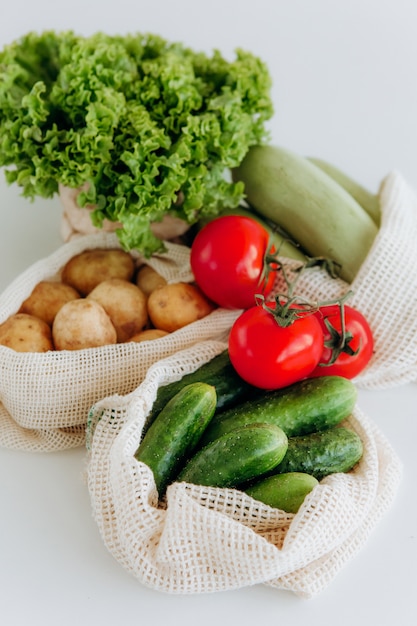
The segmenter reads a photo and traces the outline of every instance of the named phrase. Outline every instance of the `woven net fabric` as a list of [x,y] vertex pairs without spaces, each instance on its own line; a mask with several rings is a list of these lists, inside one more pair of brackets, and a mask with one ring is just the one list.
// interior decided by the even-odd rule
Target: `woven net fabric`
[[[227,347],[227,336],[239,312],[219,309],[204,319],[155,342],[116,345],[73,353],[19,354],[0,346],[0,445],[28,450],[54,450],[88,443],[87,478],[93,514],[106,547],[117,561],[144,585],[169,593],[203,593],[234,589],[261,583],[309,598],[322,591],[364,545],[378,522],[391,506],[401,479],[402,465],[391,446],[370,418],[357,406],[345,423],[359,433],[364,444],[364,456],[352,472],[325,477],[306,499],[297,514],[288,514],[257,502],[239,490],[203,487],[175,482],[168,489],[165,503],[159,504],[152,472],[134,457],[146,418],[154,401],[159,386],[178,379],[202,365]],[[351,288],[354,293],[350,302],[368,317],[375,337],[375,354],[366,371],[355,380],[360,387],[378,389],[417,380],[417,338],[414,308],[417,298],[417,198],[400,175],[394,172],[383,181],[380,192],[382,223],[376,241],[353,284],[349,286],[317,269],[302,275],[297,286],[304,295],[320,300],[338,297]],[[115,234],[79,235],[52,255],[29,268],[0,296],[0,322],[16,311],[39,280],[59,276],[60,268],[74,254],[86,248],[119,246]],[[150,259],[149,263],[170,281],[191,279],[188,248],[170,243],[166,254]],[[284,288],[279,274],[274,287],[277,293]]]
[[342,568],[362,547],[380,518],[391,506],[401,478],[401,464],[394,451],[372,421],[357,407],[345,424],[359,433],[364,445],[364,457],[351,473],[328,476],[308,495],[297,514],[289,514],[262,504],[238,490],[198,486],[185,483],[174,483],[168,487],[165,502],[159,503],[151,469],[134,458],[147,415],[155,399],[158,387],[196,369],[226,347],[226,342],[209,340],[170,356],[152,365],[138,389],[124,397],[116,396],[101,400],[91,409],[89,421],[87,475],[93,514],[105,545],[116,560],[144,585],[159,591],[175,594],[191,594],[230,590],[261,583],[292,591],[301,597],[312,597],[324,589]]
[[[20,353],[0,345],[0,446],[30,451],[48,451],[65,449],[85,444],[85,428],[89,409],[96,401],[115,393],[124,395],[135,389],[144,378],[148,368],[152,363],[195,343],[227,333],[238,312],[218,309],[205,318],[155,341],[137,343],[131,342],[75,351],[52,351],[44,353]],[[115,234],[99,233],[93,235],[81,236],[65,244],[50,256],[37,262],[13,281],[0,297],[0,323],[18,310],[21,304],[39,281],[47,279],[58,279],[63,265],[74,255],[86,249],[120,247]],[[193,279],[189,264],[189,248],[167,241],[167,252],[146,261],[170,282],[183,281],[188,282]],[[134,254],[136,264],[146,262],[139,254]]]
[[[154,363],[139,387],[126,397],[106,397],[91,409],[88,433],[89,451],[87,469],[88,485],[94,516],[106,547],[118,562],[143,584],[163,592],[179,594],[203,593],[235,589],[261,583],[280,589],[289,590],[302,597],[313,597],[327,587],[342,568],[362,549],[377,524],[393,503],[402,476],[402,465],[391,445],[370,418],[357,405],[345,424],[360,434],[364,447],[364,456],[352,472],[325,477],[306,499],[297,514],[288,514],[261,504],[239,490],[210,488],[175,482],[168,488],[165,503],[159,503],[151,470],[134,458],[145,420],[156,396],[158,386],[179,378],[224,349],[228,343],[203,341],[197,345]],[[297,288],[305,297],[318,300],[338,298],[349,290],[354,292],[349,304],[359,308],[369,320],[375,337],[375,353],[367,370],[355,379],[358,387],[380,389],[417,380],[417,321],[413,313],[417,298],[417,198],[400,174],[392,173],[382,182],[380,193],[382,224],[374,245],[352,285],[331,278],[322,270],[317,269],[301,274]],[[278,293],[286,287],[279,273],[273,290]],[[298,264],[288,261],[289,275]]]
[[[365,315],[371,327],[374,338],[374,354],[368,366],[354,381],[359,387],[370,390],[382,389],[417,381],[417,373],[417,197],[414,191],[399,173],[393,172],[382,181],[380,188],[381,225],[373,246],[354,280],[350,285],[339,279],[332,279],[324,270],[316,268],[302,273],[296,287],[296,292],[313,300],[320,301],[337,298],[351,290],[353,294],[346,303],[357,308]],[[274,288],[276,293],[286,291],[282,275],[278,273]],[[289,278],[295,277],[290,271],[298,266],[296,262],[288,262]]]
[[[58,352],[41,354],[17,353],[0,345],[0,445],[27,450],[57,450],[84,444],[86,416],[90,407],[98,400],[116,393],[124,395],[135,389],[143,379],[149,366],[156,361],[186,347],[229,331],[239,312],[220,309],[200,321],[157,341],[138,344],[131,343],[80,351],[76,353]],[[366,389],[380,389],[414,381],[417,377],[417,256],[417,197],[400,174],[393,172],[382,182],[380,192],[382,223],[374,245],[351,286],[338,279],[332,279],[322,270],[316,269],[305,273],[300,277],[297,288],[306,297],[323,300],[339,297],[351,289],[354,293],[349,303],[362,311],[369,321],[375,338],[374,356],[365,371],[356,378],[355,384]],[[0,296],[0,323],[19,309],[20,305],[40,280],[58,278],[63,265],[72,256],[88,248],[101,247],[120,247],[115,233],[100,232],[85,236],[81,232],[49,257],[39,260],[19,276]],[[171,282],[193,280],[189,262],[189,247],[166,241],[167,252],[145,261]],[[286,288],[279,273],[275,283],[275,293]],[[289,274],[296,266],[295,262],[287,261]],[[133,253],[138,264],[144,262],[140,255]]]

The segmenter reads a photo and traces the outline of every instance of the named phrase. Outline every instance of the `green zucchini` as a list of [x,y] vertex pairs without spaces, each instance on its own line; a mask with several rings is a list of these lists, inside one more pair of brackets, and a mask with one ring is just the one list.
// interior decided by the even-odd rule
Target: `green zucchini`
[[185,375],[179,380],[160,387],[150,413],[147,418],[146,430],[161,410],[170,399],[184,387],[189,384],[196,382],[204,382],[215,387],[216,391],[216,410],[221,410],[231,406],[247,397],[250,393],[255,392],[254,388],[243,380],[237,373],[231,363],[227,349],[191,373]]
[[338,168],[324,160],[313,157],[309,157],[309,160],[325,172],[347,191],[364,209],[373,220],[378,227],[379,227],[381,219],[379,199],[377,194],[373,194]]
[[363,455],[363,444],[357,433],[350,429],[341,426],[337,426],[328,430],[288,439],[288,447],[284,459],[273,473],[302,472],[307,473],[319,480],[330,474],[349,471],[356,465]]
[[276,426],[258,423],[249,425],[226,434],[200,450],[190,459],[177,478],[178,481],[183,481],[195,484],[216,487],[233,487],[273,470],[283,459],[287,448],[288,440],[284,432]]
[[153,472],[155,482],[159,495],[162,496],[168,484],[186,462],[195,449],[216,408],[216,392],[214,387],[203,382],[195,382],[184,387],[168,401],[144,436],[135,454],[135,458],[149,466]]
[[216,413],[206,430],[201,441],[201,445],[205,445],[209,442],[236,428],[255,422],[271,423],[281,427],[288,437],[305,434],[326,429],[334,426],[350,415],[356,403],[357,393],[356,387],[351,380],[338,376],[323,376],[315,378],[306,379],[284,388],[267,392],[254,398],[248,399],[229,409]]
[[263,478],[243,490],[251,497],[272,507],[277,508],[289,513],[297,513],[306,496],[311,492],[318,483],[318,480],[312,475],[301,472],[286,472],[288,473],[277,474]]
[[243,182],[247,201],[258,213],[277,224],[312,257],[325,257],[332,260],[340,266],[340,277],[351,283],[369,252],[379,229],[368,214],[349,193],[321,169],[307,159],[281,147],[269,145],[252,146],[240,165],[231,172],[234,182]]

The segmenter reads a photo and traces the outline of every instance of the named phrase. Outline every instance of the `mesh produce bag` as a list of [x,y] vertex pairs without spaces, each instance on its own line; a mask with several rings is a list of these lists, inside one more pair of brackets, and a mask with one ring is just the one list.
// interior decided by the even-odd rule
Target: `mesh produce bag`
[[325,588],[339,571],[364,544],[375,525],[392,503],[401,475],[401,465],[390,445],[369,418],[357,408],[345,423],[359,434],[364,445],[364,456],[354,470],[346,474],[334,474],[325,478],[307,497],[297,514],[290,514],[264,505],[238,490],[197,486],[184,483],[174,483],[168,487],[165,503],[159,504],[152,472],[146,465],[137,461],[134,454],[140,442],[142,429],[156,395],[158,386],[179,379],[222,351],[228,345],[220,341],[206,341],[153,364],[138,389],[125,397],[115,396],[100,401],[91,409],[88,433],[89,454],[87,468],[88,484],[94,516],[105,544],[116,560],[143,584],[156,590],[179,594],[202,593],[234,589],[259,583],[293,591],[300,596],[311,597]]
[[[354,294],[346,303],[359,309],[368,320],[374,336],[374,354],[368,366],[354,381],[360,387],[366,389],[382,389],[416,381],[417,373],[417,196],[399,173],[392,173],[385,178],[380,187],[381,224],[373,246],[351,285],[339,279],[333,279],[322,269],[314,268],[302,273],[297,283],[296,292],[310,299],[319,301],[337,298],[351,290]],[[279,273],[274,288],[276,292],[285,291],[285,282]],[[298,264],[288,260],[287,266],[291,277],[291,268],[296,268]]]
[[[238,490],[211,488],[175,482],[168,488],[164,504],[159,506],[152,473],[145,465],[136,461],[134,454],[140,442],[143,425],[155,399],[158,386],[180,378],[214,356],[228,345],[219,341],[202,341],[197,345],[153,364],[139,388],[128,395],[107,397],[92,407],[88,432],[89,453],[87,469],[89,490],[94,514],[104,543],[115,559],[144,585],[169,593],[200,593],[231,589],[262,583],[310,598],[324,589],[344,566],[364,545],[381,517],[391,506],[401,478],[401,463],[389,443],[368,416],[357,406],[345,424],[359,433],[364,445],[364,456],[352,472],[327,476],[307,497],[297,514],[289,514],[263,505]],[[363,388],[380,389],[416,380],[417,370],[417,323],[414,311],[417,299],[417,198],[399,174],[393,173],[382,182],[380,193],[382,224],[374,245],[353,284],[349,285],[317,268],[300,275],[297,289],[303,296],[320,301],[339,297],[352,288],[354,294],[349,304],[358,307],[369,319],[375,338],[375,354],[367,369],[354,381]],[[286,286],[279,273],[275,285],[276,294]],[[291,272],[298,264],[288,261]]]
[[[85,445],[85,426],[89,409],[96,401],[113,393],[126,394],[135,389],[144,378],[148,368],[155,361],[202,340],[220,336],[229,329],[238,313],[218,309],[205,318],[157,340],[138,343],[132,342],[74,351],[52,351],[44,353],[21,353],[0,345],[0,446],[31,451],[50,451]],[[59,278],[59,273],[66,261],[83,250],[95,248],[120,248],[116,234],[99,233],[92,235],[79,237],[61,247],[50,256],[37,262],[20,275],[0,296],[0,323],[17,311],[39,281]],[[192,281],[189,265],[189,249],[184,246],[167,242],[167,253],[145,260],[169,282]],[[145,261],[138,255],[134,255],[138,264]]]

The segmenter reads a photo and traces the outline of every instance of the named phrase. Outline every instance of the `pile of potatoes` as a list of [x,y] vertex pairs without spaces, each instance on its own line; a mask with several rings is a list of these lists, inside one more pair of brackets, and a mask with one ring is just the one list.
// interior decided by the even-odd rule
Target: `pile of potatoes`
[[76,350],[132,341],[137,342],[162,337],[204,317],[213,311],[215,307],[194,284],[181,282],[168,284],[166,280],[148,265],[142,265],[137,270],[133,257],[121,249],[93,249],[81,252],[70,259],[62,269],[59,280],[46,280],[39,282],[17,312],[0,325],[0,344],[21,352],[46,352],[52,350]]

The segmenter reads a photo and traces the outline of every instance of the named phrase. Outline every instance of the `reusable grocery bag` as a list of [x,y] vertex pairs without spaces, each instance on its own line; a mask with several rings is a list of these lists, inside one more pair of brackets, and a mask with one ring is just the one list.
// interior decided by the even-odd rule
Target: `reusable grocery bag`
[[[238,312],[218,309],[206,317],[160,339],[138,343],[131,342],[73,351],[51,351],[43,353],[21,353],[0,345],[0,446],[30,451],[53,451],[84,445],[87,416],[91,405],[102,398],[114,393],[125,394],[135,389],[144,378],[150,365],[164,357],[203,340],[219,336],[228,331]],[[80,236],[65,244],[50,256],[35,263],[10,284],[0,297],[0,323],[17,311],[39,281],[59,278],[61,268],[73,256],[84,250],[96,248],[120,248],[116,235],[101,232],[92,235]],[[137,264],[148,263],[169,282],[189,282],[193,279],[189,265],[189,248],[166,241],[167,252],[145,260],[138,254],[132,253]]]
[[[381,224],[373,246],[352,283],[348,284],[341,280],[331,278],[324,270],[317,268],[302,272],[296,286],[296,292],[314,301],[319,301],[337,298],[351,290],[353,296],[345,303],[359,309],[368,320],[374,336],[374,354],[367,368],[354,380],[358,387],[371,390],[382,389],[417,381],[417,197],[414,191],[399,173],[393,172],[381,182],[379,195],[381,214]],[[282,274],[278,273],[274,288],[276,294],[286,289]],[[288,275],[293,278],[290,270],[296,270],[299,263],[287,260]]]
[[[370,418],[357,405],[345,424],[360,434],[364,447],[363,457],[352,472],[329,475],[309,494],[296,515],[263,505],[239,490],[211,488],[176,482],[169,486],[165,501],[159,505],[152,472],[133,457],[141,439],[142,429],[159,387],[192,371],[227,347],[227,342],[207,340],[154,363],[137,389],[125,396],[108,396],[93,406],[90,413],[87,441],[89,450],[87,468],[88,486],[94,516],[105,545],[116,560],[144,585],[168,593],[202,593],[238,588],[261,583],[280,589],[290,590],[300,596],[311,597],[322,591],[365,544],[376,525],[392,504],[401,479],[402,465],[392,447]],[[375,336],[375,353],[368,367],[355,381],[359,388],[380,389],[415,381],[417,376],[417,246],[417,198],[400,174],[393,173],[384,180],[380,188],[381,226],[373,246],[353,284],[349,285],[318,268],[301,273],[296,288],[304,296],[318,301],[339,297],[352,289],[351,305],[356,306],[367,316]],[[286,289],[282,274],[278,274],[274,286],[275,295]],[[289,275],[297,270],[297,262],[288,260]]]
[[208,340],[181,351],[153,364],[138,389],[124,397],[114,396],[99,401],[90,411],[87,441],[88,447],[87,478],[93,513],[105,546],[119,563],[142,584],[159,591],[176,594],[204,593],[235,589],[261,583],[291,591],[303,597],[312,597],[324,589],[348,561],[362,548],[376,524],[392,504],[401,476],[401,464],[390,445],[369,418],[357,407],[345,423],[362,438],[365,453],[358,465],[348,474],[334,474],[323,479],[307,497],[297,513],[291,514],[267,506],[236,489],[214,488],[175,482],[168,487],[165,502],[159,503],[152,471],[133,456],[140,443],[142,430],[157,393],[158,386],[179,379],[225,349],[227,343]]
[[[146,344],[121,344],[86,350],[81,354],[54,353],[38,354],[18,354],[0,345],[0,445],[29,450],[53,450],[82,445],[85,440],[85,422],[89,408],[99,399],[117,393],[123,395],[135,389],[143,379],[150,364],[189,345],[227,333],[240,312],[218,309],[206,318],[169,336]],[[319,301],[339,297],[351,289],[353,294],[348,303],[359,309],[369,320],[375,340],[374,356],[366,369],[354,380],[358,387],[376,390],[417,381],[417,248],[417,196],[401,175],[395,172],[385,178],[380,187],[381,225],[374,243],[352,285],[329,277],[324,270],[316,268],[302,274],[296,288],[302,295]],[[119,247],[116,234],[101,232],[89,236],[77,231],[72,239],[49,257],[36,263],[13,282],[0,297],[0,323],[17,310],[39,280],[57,276],[63,264],[74,254],[89,247]],[[166,241],[168,252],[146,261],[169,280],[193,281],[189,260],[189,247]],[[284,289],[282,275],[278,272],[274,288],[276,294]],[[298,266],[296,261],[286,260],[289,273]]]

